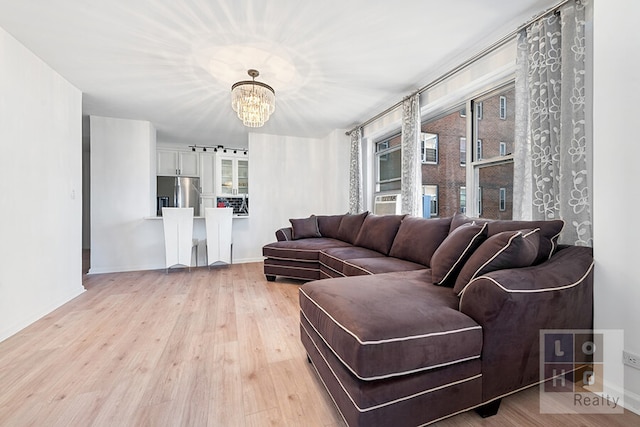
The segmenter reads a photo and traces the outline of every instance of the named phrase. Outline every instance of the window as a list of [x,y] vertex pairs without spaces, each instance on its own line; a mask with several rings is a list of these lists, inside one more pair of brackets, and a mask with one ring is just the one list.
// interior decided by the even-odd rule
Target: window
[[499,101],[499,115],[500,119],[505,120],[506,120],[507,114],[507,100],[506,96],[500,96]]
[[465,212],[466,214],[466,187],[462,185],[459,189],[459,212],[464,214]]
[[[465,185],[467,171],[465,166],[467,150],[466,139],[467,120],[471,118],[470,114],[467,118],[460,117],[461,105],[456,105],[440,114],[425,121],[421,125],[421,138],[423,142],[423,162],[420,166],[422,175],[421,192],[424,196],[423,201],[423,216],[449,217],[454,215],[457,211],[458,188]],[[458,166],[462,163],[463,167]]]
[[424,131],[421,135],[421,159],[422,163],[427,164],[438,164],[438,134],[424,133]]
[[[423,185],[423,217],[431,217],[438,216],[438,185]],[[427,202],[428,204],[428,210],[427,207]]]
[[376,192],[381,192],[395,190],[399,190],[401,186],[401,157],[400,134],[389,139],[376,143]]
[[507,202],[507,194],[513,194],[513,158],[507,150],[513,149],[511,145],[515,134],[515,115],[501,117],[507,102],[513,102],[515,95],[515,90],[512,84],[489,93],[477,100],[472,100],[471,105],[481,104],[486,107],[488,112],[494,112],[494,114],[488,114],[481,120],[472,120],[471,129],[475,143],[469,181],[479,191],[467,195],[469,200],[467,214],[471,216],[481,216],[488,219],[512,219],[513,211],[511,204]]
[[476,114],[476,118],[479,120],[482,120],[483,116],[483,103],[481,102],[477,102],[479,103],[475,103]]
[[461,109],[460,108],[459,113],[460,117],[461,117],[465,118],[466,116],[466,107]]

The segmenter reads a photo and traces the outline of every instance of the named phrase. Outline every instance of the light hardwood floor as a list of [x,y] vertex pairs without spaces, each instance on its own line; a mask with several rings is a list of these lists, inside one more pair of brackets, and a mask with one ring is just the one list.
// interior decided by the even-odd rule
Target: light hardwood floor
[[[213,269],[201,268],[165,274],[164,270],[84,276],[85,293],[12,337],[0,343],[0,426],[342,426],[343,422],[309,364],[299,339],[298,320],[298,282],[290,280],[265,281],[261,262]],[[498,415],[484,420],[472,411],[438,422],[436,426],[508,426],[519,425],[542,426],[623,426],[640,425],[640,416],[628,412],[623,415],[539,415],[537,387],[504,399]]]

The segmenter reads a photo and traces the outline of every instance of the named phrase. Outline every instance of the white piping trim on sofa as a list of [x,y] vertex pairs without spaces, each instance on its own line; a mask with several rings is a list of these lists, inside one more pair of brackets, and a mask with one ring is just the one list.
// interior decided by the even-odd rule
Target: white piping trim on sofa
[[[320,263],[321,267],[323,267],[323,266],[327,269],[332,271],[339,275],[339,277],[345,277],[345,275],[344,274],[325,264],[321,262]],[[320,269],[321,273],[322,273],[329,278],[335,278],[335,276],[331,276],[325,272]]]
[[[453,265],[451,267],[447,272],[443,278],[443,279],[436,283],[435,284],[440,286],[447,280],[450,275],[456,268],[460,262],[465,256],[476,240],[484,231],[488,227],[488,223],[484,223],[479,231],[474,235]],[[471,223],[467,223],[474,225],[475,221]],[[464,226],[465,224],[461,225]]]
[[462,311],[462,304],[465,292],[467,288],[480,279],[487,279],[505,292],[510,293],[537,293],[557,291],[571,288],[576,286],[583,282],[584,280],[592,270],[595,262],[592,261],[584,274],[575,282],[570,284],[551,288],[531,289],[509,289],[507,288],[491,277],[487,276],[479,276],[468,283],[463,289],[460,294],[459,310]]
[[[310,263],[315,263],[319,262],[317,260],[309,259],[303,259],[289,258],[273,256],[270,256],[266,258],[269,259],[287,261],[301,262]],[[289,266],[285,266],[283,267],[287,267]]]
[[[385,407],[423,395],[449,387],[467,382],[482,377],[482,372],[473,376],[445,384],[400,398],[366,408],[361,408],[356,404],[351,395],[340,380],[331,366],[322,353],[304,325],[301,325],[303,329],[314,346],[317,352],[331,372],[334,377],[355,408],[361,413],[367,412]],[[329,391],[327,387],[323,380],[324,387]],[[320,374],[317,375],[321,378]],[[330,391],[329,394],[331,396]]]
[[303,289],[299,289],[300,292],[338,326],[357,340],[360,345],[374,345],[392,342],[406,341],[414,339],[426,338],[428,337],[446,335],[461,332],[465,332],[476,329],[481,329],[481,325],[472,326],[448,331],[434,332],[410,336],[400,337],[369,341],[362,341],[357,335],[341,324],[333,317],[321,306],[316,301],[309,297]]
[[284,241],[288,241],[289,240],[285,232],[281,229],[277,230],[277,232],[281,233],[284,238]]
[[480,355],[459,359],[439,364],[426,366],[405,371],[391,373],[383,375],[368,377],[364,377],[358,374],[334,349],[312,323],[302,309],[301,313],[312,328],[339,361],[355,376],[360,379],[366,381],[370,381],[391,378],[416,373],[451,365],[480,358]]

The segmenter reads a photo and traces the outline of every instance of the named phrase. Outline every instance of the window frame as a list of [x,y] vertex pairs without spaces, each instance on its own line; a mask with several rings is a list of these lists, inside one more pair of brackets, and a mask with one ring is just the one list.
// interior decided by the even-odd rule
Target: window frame
[[[439,143],[438,134],[434,134],[426,132],[421,132],[420,140],[421,146],[421,164],[432,164],[437,165],[439,162]],[[427,140],[431,140],[435,138],[435,148],[431,149],[435,151],[435,160],[427,160],[427,151],[428,149],[426,145]],[[425,135],[430,135],[428,137]]]
[[[374,142],[374,176],[375,180],[374,185],[374,199],[376,195],[399,192],[401,187],[402,171],[397,178],[388,179],[383,181],[380,177],[380,163],[383,157],[387,157],[388,159],[389,154],[399,151],[402,155],[401,147],[401,143],[394,146],[390,146],[390,141],[399,136],[398,132],[392,135]],[[400,183],[398,188],[381,190],[381,184],[387,184],[396,182]],[[380,149],[381,146],[384,147]]]
[[507,100],[506,96],[500,96],[499,101],[499,118],[502,120],[506,120],[507,116]]

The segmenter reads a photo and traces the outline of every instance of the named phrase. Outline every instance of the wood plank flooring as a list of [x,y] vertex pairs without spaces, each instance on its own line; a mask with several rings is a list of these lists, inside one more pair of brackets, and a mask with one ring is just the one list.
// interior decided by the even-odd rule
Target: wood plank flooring
[[[298,321],[298,281],[282,279],[270,283],[264,279],[261,262],[213,269],[201,268],[165,274],[164,270],[84,276],[85,293],[0,344],[0,426],[344,426],[343,422],[309,364],[299,338]],[[537,387],[504,399],[499,414],[484,420],[473,412],[464,413],[435,424],[439,426],[506,426],[519,425],[542,426],[621,426],[640,425],[640,416],[628,412],[623,415],[539,415]]]

